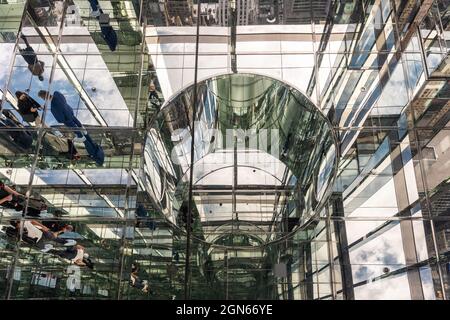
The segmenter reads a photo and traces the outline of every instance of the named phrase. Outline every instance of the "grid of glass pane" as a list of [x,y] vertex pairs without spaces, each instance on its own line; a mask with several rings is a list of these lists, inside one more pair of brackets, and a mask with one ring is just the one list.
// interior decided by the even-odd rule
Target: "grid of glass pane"
[[449,1],[381,0],[313,1],[307,0],[6,0],[0,1],[0,269],[0,298],[5,299],[298,299],[450,299],[450,118]]

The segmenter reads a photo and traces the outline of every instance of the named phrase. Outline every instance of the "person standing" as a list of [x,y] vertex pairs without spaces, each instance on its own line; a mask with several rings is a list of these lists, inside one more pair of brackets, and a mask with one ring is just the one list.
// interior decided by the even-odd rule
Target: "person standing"
[[91,16],[95,17],[99,22],[102,35],[103,39],[104,39],[111,51],[115,51],[117,46],[118,40],[116,32],[112,27],[109,22],[109,14],[104,14],[99,4],[98,0],[89,0],[91,8]]
[[19,197],[23,195],[6,185],[2,182],[0,182],[0,206],[2,206],[8,208],[13,208],[17,210],[18,211],[20,211],[24,208],[15,200]]
[[89,255],[84,247],[78,244],[71,247],[66,248],[63,252],[52,248],[47,252],[54,255],[55,255],[68,260],[73,264],[80,266],[86,266],[91,269],[94,269],[94,264],[91,260]]
[[44,240],[50,240],[60,244],[64,246],[69,246],[71,247],[76,245],[76,241],[69,239],[63,239],[59,238],[52,232],[46,227],[37,220],[27,220],[23,221],[16,221],[15,226],[18,234],[20,234],[20,228],[23,228],[23,234],[35,245],[43,252],[47,252],[54,247],[50,244],[45,244]]
[[104,159],[104,154],[103,150],[100,145],[96,144],[89,135],[79,120],[75,116],[71,107],[68,105],[64,95],[57,91],[55,91],[52,96],[48,91],[42,90],[37,94],[43,99],[46,99],[47,96],[51,102],[51,107],[50,105],[51,112],[57,121],[64,124],[66,127],[73,128],[81,128],[83,131],[75,131],[76,138],[73,140],[79,142],[83,142],[88,153],[93,160],[99,165],[103,165]]
[[154,83],[152,81],[149,86],[149,101],[154,107],[159,108],[161,105],[161,101],[156,90],[156,87]]
[[25,49],[19,48],[19,51],[21,55],[27,63],[28,64],[28,68],[33,75],[37,76],[40,81],[43,81],[44,79],[43,75],[44,71],[44,67],[45,65],[43,61],[39,61],[36,54],[34,50],[29,44],[25,36],[22,33],[21,38],[24,42],[26,44],[26,48]]
[[84,142],[86,139],[84,134],[88,134],[87,133],[80,121],[75,117],[73,110],[68,104],[66,99],[63,94],[58,91],[55,91],[52,96],[48,91],[40,90],[37,95],[44,100],[48,95],[50,102],[51,100],[50,110],[55,119],[59,122],[64,124],[68,128],[83,128],[83,133],[80,131],[75,131],[75,135],[77,136],[76,141]]
[[18,103],[18,106],[19,112],[24,120],[28,122],[36,122],[36,124],[40,124],[40,119],[38,111],[39,110],[41,109],[41,105],[38,103],[26,93],[21,91],[16,91],[16,95]]

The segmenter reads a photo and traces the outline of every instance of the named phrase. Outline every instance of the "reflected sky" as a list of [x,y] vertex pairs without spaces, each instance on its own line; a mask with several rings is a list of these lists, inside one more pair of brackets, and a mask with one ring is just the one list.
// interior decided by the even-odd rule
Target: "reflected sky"
[[[59,91],[65,95],[68,103],[73,109],[78,119],[85,125],[101,125],[90,109],[95,108],[108,126],[133,126],[133,120],[128,108],[99,51],[94,43],[67,43],[70,38],[66,38],[65,42],[59,45],[61,52],[69,52],[71,53],[59,56],[57,66],[54,73],[51,87],[51,91]],[[32,77],[23,58],[19,55],[16,59],[11,84],[8,89],[12,92],[29,89],[31,96],[41,103],[44,102],[37,97],[37,91],[48,88],[48,82],[53,61],[53,57],[49,53],[47,46],[43,44],[36,44],[30,43],[38,55],[39,59],[45,63],[44,81],[40,82],[36,77]],[[90,35],[85,27],[70,27],[73,31],[73,39],[77,41],[78,37]],[[80,85],[92,102],[88,108],[74,87]],[[58,124],[49,111],[46,116],[46,121],[48,125]],[[23,33],[27,36],[31,36],[36,33],[30,28],[24,28]],[[69,69],[63,67],[66,62]]]

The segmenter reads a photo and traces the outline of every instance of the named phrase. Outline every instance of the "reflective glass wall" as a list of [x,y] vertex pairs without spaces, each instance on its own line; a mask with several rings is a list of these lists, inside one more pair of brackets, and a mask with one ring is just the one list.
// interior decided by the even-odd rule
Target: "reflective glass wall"
[[450,177],[450,110],[449,95],[450,1],[352,0],[341,1],[265,0],[128,0],[8,0],[0,2],[0,182],[0,292],[2,299],[326,299],[450,299],[450,205],[448,201]]

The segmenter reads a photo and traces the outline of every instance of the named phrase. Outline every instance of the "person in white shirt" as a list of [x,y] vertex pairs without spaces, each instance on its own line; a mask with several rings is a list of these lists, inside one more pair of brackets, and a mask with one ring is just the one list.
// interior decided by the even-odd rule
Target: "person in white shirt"
[[45,244],[43,240],[50,240],[65,246],[74,246],[76,243],[76,241],[70,239],[66,239],[58,238],[56,233],[54,233],[48,228],[36,220],[24,220],[26,221],[21,221],[16,224],[16,228],[19,233],[21,228],[23,228],[22,238],[24,235],[35,244],[38,248],[43,249],[40,251],[47,252],[54,247],[51,245]]
[[49,250],[49,253],[56,255],[60,257],[68,260],[72,263],[79,266],[86,266],[91,269],[93,269],[94,265],[84,247],[80,245],[78,245],[70,247],[63,251],[57,250],[51,249],[53,250]]
[[146,294],[149,290],[149,285],[147,280],[143,280],[140,278],[138,274],[139,270],[139,265],[136,263],[132,263],[130,278],[130,285],[135,288],[139,289]]

